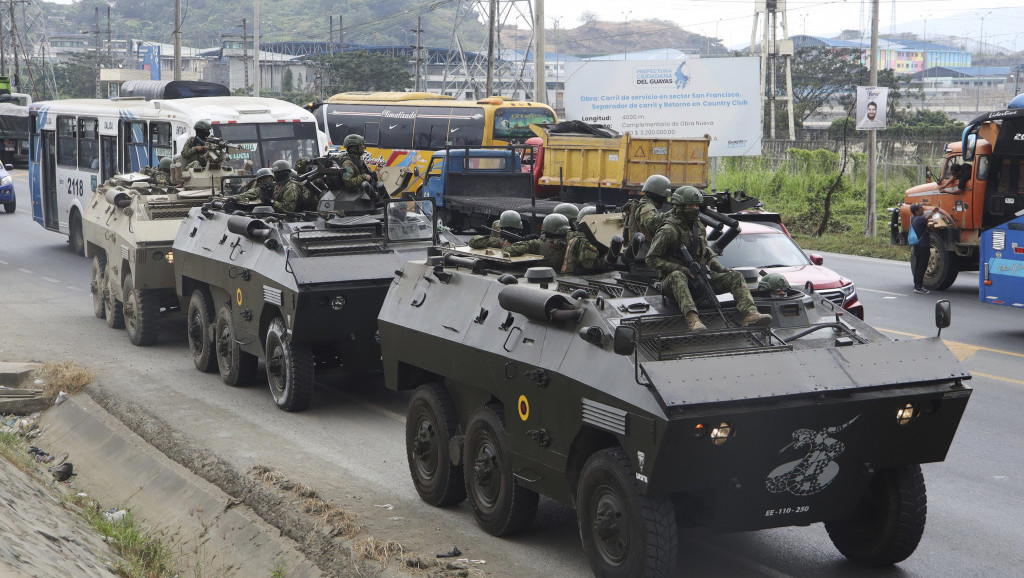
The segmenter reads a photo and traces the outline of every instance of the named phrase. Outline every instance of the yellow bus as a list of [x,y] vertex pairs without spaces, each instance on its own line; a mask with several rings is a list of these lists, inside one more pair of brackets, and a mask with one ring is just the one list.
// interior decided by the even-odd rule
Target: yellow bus
[[[327,134],[333,149],[338,150],[346,135],[355,133],[365,137],[367,153],[366,165],[406,168],[423,176],[433,152],[449,146],[501,146],[512,143],[521,143],[534,136],[528,125],[558,122],[553,109],[543,103],[509,100],[499,97],[490,97],[472,101],[459,101],[450,96],[423,92],[348,92],[336,94],[310,107],[321,130]],[[423,177],[413,177],[409,187],[413,191],[420,191]]]

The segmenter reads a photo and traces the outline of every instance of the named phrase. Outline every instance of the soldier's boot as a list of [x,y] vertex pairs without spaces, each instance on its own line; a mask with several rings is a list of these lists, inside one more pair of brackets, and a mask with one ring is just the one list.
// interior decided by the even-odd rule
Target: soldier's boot
[[701,322],[697,313],[692,310],[685,315],[685,321],[690,332],[697,332],[704,331],[708,328]]
[[744,318],[742,324],[743,327],[752,326],[757,326],[762,327],[771,325],[772,317],[770,314],[759,313],[756,309],[748,312]]

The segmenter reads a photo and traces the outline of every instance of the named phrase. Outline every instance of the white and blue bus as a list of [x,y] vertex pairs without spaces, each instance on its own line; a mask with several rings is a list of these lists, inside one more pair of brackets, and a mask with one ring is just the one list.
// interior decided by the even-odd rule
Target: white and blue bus
[[73,252],[82,253],[81,213],[97,186],[113,175],[158,165],[162,158],[179,154],[198,119],[211,121],[213,135],[245,148],[249,152],[230,155],[232,167],[239,168],[249,159],[254,170],[284,158],[294,163],[301,157],[316,157],[326,153],[327,136],[317,128],[315,116],[299,106],[276,99],[222,96],[167,100],[145,100],[138,97],[112,100],[80,99],[36,102],[29,107],[30,146],[29,175],[33,219],[47,229],[68,235]]

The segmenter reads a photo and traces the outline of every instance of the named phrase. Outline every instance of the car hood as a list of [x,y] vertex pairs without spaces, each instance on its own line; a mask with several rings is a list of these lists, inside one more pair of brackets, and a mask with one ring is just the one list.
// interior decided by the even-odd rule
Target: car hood
[[827,267],[814,265],[805,266],[777,267],[761,268],[767,273],[779,273],[786,277],[792,287],[803,287],[809,280],[813,285],[815,289],[825,289],[838,288],[849,283],[847,279]]

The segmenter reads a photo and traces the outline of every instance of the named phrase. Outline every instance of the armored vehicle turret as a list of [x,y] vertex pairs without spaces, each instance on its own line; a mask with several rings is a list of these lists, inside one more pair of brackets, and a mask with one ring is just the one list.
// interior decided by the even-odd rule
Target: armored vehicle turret
[[190,210],[173,243],[175,288],[180,301],[188,304],[188,342],[196,368],[204,372],[218,369],[224,382],[233,386],[246,385],[256,377],[258,359],[265,359],[268,383],[277,406],[290,412],[306,409],[312,400],[315,368],[341,365],[350,370],[380,369],[380,357],[376,318],[395,272],[406,260],[424,257],[429,246],[436,242],[432,203],[428,200],[394,200],[370,212],[363,201],[353,203],[354,215],[328,212],[274,213],[271,206],[258,206],[230,212],[215,207],[219,202]]
[[[925,525],[926,495],[920,464],[944,460],[969,398],[968,373],[938,338],[895,342],[821,296],[747,279],[759,311],[773,314],[772,325],[741,327],[741,314],[731,305],[699,311],[706,330],[692,333],[673,300],[662,295],[658,281],[640,272],[613,271],[588,277],[557,276],[552,269],[516,264],[496,251],[449,251],[407,264],[396,274],[378,319],[386,385],[394,390],[414,390],[406,420],[407,457],[413,482],[422,500],[437,506],[452,506],[468,498],[479,526],[498,537],[524,531],[532,523],[540,494],[576,508],[583,550],[596,576],[674,576],[679,526],[696,525],[721,530],[752,530],[823,522],[834,545],[851,561],[874,565],[901,562],[915,551]],[[936,317],[939,328],[949,325],[949,303],[938,303]]]
[[[182,169],[179,163],[170,165],[169,171],[147,168],[146,172],[116,175],[98,187],[83,214],[83,236],[86,256],[94,259],[91,289],[95,316],[105,319],[111,328],[125,327],[131,342],[137,345],[149,345],[159,341],[160,317],[181,311],[174,289],[172,241],[189,209],[207,202],[225,179],[248,173],[248,166],[240,172],[233,171],[226,163],[213,162],[206,168]],[[226,146],[213,150],[224,151]]]

